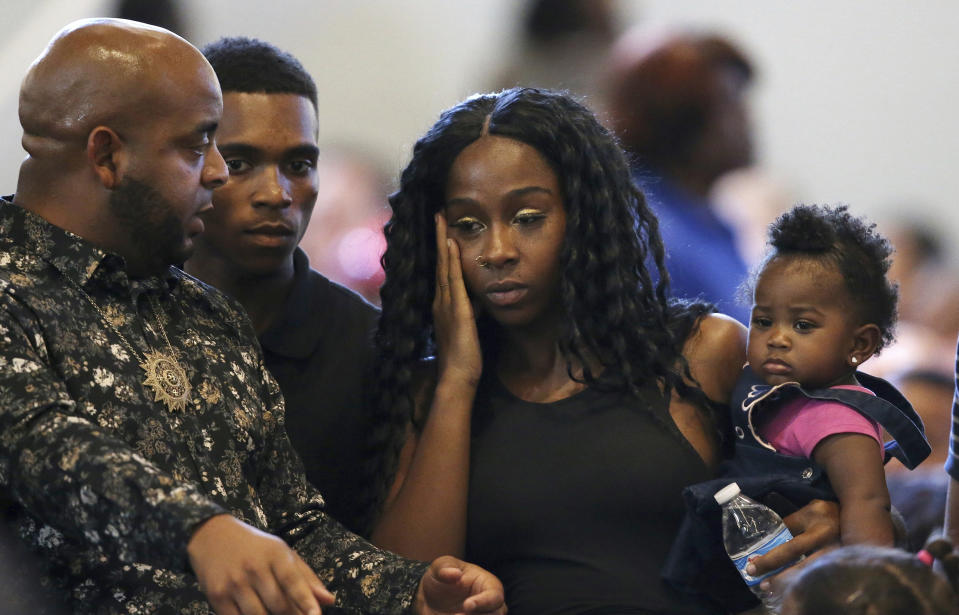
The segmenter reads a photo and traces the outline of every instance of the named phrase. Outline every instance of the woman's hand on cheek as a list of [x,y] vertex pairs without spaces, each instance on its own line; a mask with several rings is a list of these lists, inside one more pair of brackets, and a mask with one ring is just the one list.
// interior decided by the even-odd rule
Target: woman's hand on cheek
[[441,212],[435,215],[437,248],[436,287],[433,305],[433,312],[440,380],[454,381],[458,380],[475,388],[478,384],[482,371],[482,360],[474,312],[464,283],[459,247],[456,241],[447,237],[447,221]]

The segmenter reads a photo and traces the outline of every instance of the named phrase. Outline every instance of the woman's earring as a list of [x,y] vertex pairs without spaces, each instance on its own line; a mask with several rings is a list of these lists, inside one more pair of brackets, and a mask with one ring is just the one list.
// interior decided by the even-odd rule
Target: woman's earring
[[488,268],[489,264],[487,260],[484,256],[480,255],[474,259],[474,260],[480,268]]
[[850,361],[853,365],[856,365],[859,361],[859,359],[855,356],[851,356]]

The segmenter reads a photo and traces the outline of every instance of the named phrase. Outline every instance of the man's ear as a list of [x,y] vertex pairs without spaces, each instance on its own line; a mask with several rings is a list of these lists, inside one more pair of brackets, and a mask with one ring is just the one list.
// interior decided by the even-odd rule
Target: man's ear
[[97,126],[89,133],[86,148],[87,157],[97,178],[106,189],[112,190],[119,184],[125,171],[126,163],[126,147],[122,139],[113,129],[106,126]]
[[853,335],[853,347],[851,352],[846,361],[854,368],[861,364],[868,359],[876,352],[881,336],[881,332],[878,326],[874,324],[867,324],[861,326],[854,330]]

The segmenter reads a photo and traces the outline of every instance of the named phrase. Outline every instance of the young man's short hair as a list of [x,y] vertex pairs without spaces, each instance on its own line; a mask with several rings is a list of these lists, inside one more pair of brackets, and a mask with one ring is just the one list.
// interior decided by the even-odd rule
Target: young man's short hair
[[307,97],[316,109],[318,104],[316,86],[311,76],[294,56],[262,40],[246,37],[225,37],[207,45],[201,50],[216,72],[223,93],[235,92],[246,93],[293,94]]

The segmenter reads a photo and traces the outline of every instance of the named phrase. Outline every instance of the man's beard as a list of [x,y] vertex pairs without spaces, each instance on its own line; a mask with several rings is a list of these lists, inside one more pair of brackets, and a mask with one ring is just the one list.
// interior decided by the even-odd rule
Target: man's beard
[[147,272],[156,273],[163,271],[170,265],[180,265],[189,255],[184,241],[185,233],[181,222],[174,213],[175,209],[156,189],[147,183],[127,176],[111,193],[109,200],[110,210],[122,227],[117,231],[126,234],[129,239],[133,255]]

